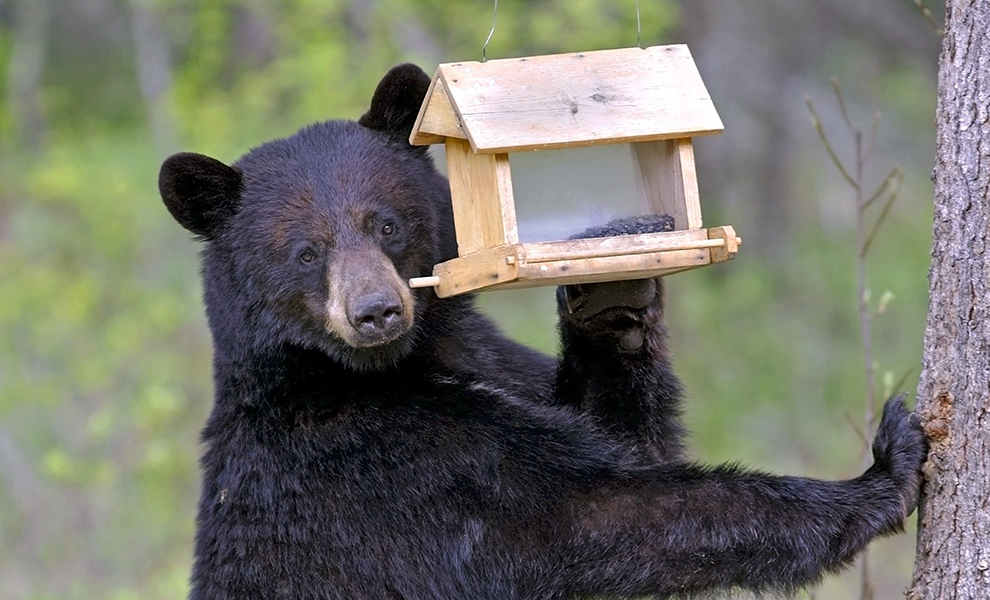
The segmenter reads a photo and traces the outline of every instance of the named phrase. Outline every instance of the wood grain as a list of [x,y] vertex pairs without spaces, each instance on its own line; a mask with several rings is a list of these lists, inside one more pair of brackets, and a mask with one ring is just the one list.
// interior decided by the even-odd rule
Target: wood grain
[[446,138],[446,152],[450,187],[459,255],[464,256],[481,250],[519,242],[518,237],[508,155],[475,155],[466,141],[458,138]]
[[474,291],[610,281],[667,275],[734,258],[739,240],[730,226],[706,230],[692,230],[599,238],[530,243],[516,243],[485,249],[438,264],[432,272],[440,281],[435,289],[438,296],[445,297]]
[[711,239],[706,231],[681,231],[593,238],[546,242],[523,243],[523,260],[528,263],[582,260],[580,259],[643,254],[657,252],[708,248],[724,245],[724,241]]
[[702,266],[710,264],[710,253],[708,249],[695,249],[654,252],[642,254],[557,261],[544,263],[525,263],[520,266],[518,281],[498,287],[500,288],[557,285],[638,279],[664,275],[668,270]]
[[721,240],[722,243],[711,248],[711,262],[715,263],[724,261],[734,259],[738,251],[738,247],[741,243],[741,239],[737,237],[734,228],[730,226],[722,226],[706,230],[709,238],[712,240]]
[[517,257],[520,244],[513,244],[484,250],[438,264],[434,267],[433,274],[441,280],[435,288],[438,297],[447,297],[490,287],[499,283],[518,279],[519,264]]
[[656,214],[667,214],[673,217],[675,229],[687,229],[696,230],[703,227],[692,140],[688,138],[681,139],[631,143],[635,183],[640,203]]
[[444,143],[446,137],[453,137],[466,140],[467,136],[452,106],[442,83],[439,83],[439,72],[433,79],[425,100],[421,107],[410,137],[410,144],[416,146]]
[[687,47],[682,44],[641,49],[636,48],[475,62],[441,64],[433,96],[439,95],[440,83],[476,153],[492,153],[680,138],[721,132],[723,126]]

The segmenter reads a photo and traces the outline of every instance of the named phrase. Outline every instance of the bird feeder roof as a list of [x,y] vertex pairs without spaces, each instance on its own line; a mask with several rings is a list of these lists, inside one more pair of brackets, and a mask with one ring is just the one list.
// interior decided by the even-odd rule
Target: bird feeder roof
[[614,143],[625,143],[690,137],[718,133],[724,128],[686,44],[633,48],[474,62],[440,64],[409,139],[414,146],[441,143],[448,137],[467,139],[476,154],[490,154]]

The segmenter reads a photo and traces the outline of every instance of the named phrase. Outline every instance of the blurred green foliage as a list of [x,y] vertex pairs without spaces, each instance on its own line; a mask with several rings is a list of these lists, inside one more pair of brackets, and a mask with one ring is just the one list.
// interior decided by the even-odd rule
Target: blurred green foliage
[[[187,587],[198,485],[198,431],[211,405],[210,342],[202,312],[195,245],[162,208],[154,182],[163,151],[153,143],[138,82],[140,68],[126,30],[131,10],[149,9],[170,43],[169,93],[164,98],[175,136],[185,148],[231,161],[252,146],[318,119],[358,117],[385,69],[407,59],[431,69],[438,60],[478,60],[491,23],[490,3],[459,0],[348,2],[341,0],[139,0],[85,4],[114,18],[86,22],[51,5],[51,39],[45,74],[35,97],[46,128],[39,148],[24,143],[12,103],[16,19],[3,13],[33,0],[0,6],[0,598],[183,598]],[[740,460],[768,468],[832,477],[853,475],[859,467],[860,442],[843,415],[861,420],[863,389],[854,294],[851,230],[826,230],[811,218],[798,223],[786,258],[769,261],[742,251],[734,263],[670,278],[668,318],[677,368],[686,383],[694,453],[704,460]],[[877,298],[890,289],[897,297],[876,325],[876,356],[888,382],[917,365],[924,321],[930,190],[923,177],[909,178],[904,200],[871,255],[870,283]],[[634,4],[594,0],[502,1],[488,57],[625,46],[635,43]],[[556,349],[552,289],[482,295],[479,301],[513,336],[551,353]],[[677,3],[642,2],[644,43],[663,43],[680,21]],[[911,130],[917,122],[917,75],[903,70],[886,72],[884,98],[902,105]],[[910,565],[910,540],[885,552],[879,577],[897,587]],[[821,178],[811,177],[795,201],[813,205],[815,194],[830,194]],[[97,44],[97,31],[112,38]]]

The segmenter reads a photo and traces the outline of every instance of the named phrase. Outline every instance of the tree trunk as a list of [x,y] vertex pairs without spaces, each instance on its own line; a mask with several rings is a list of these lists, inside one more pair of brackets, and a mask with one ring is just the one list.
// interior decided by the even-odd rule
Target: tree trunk
[[46,130],[46,124],[41,105],[41,89],[48,41],[49,23],[49,9],[48,0],[22,0],[13,4],[14,14],[13,46],[8,73],[9,104],[21,142],[27,149],[36,150],[40,145]]
[[939,68],[932,263],[930,274],[930,301],[924,345],[923,368],[918,391],[918,411],[931,445],[920,511],[917,554],[912,586],[907,595],[913,600],[990,599],[990,243],[990,17],[990,0],[948,0],[946,8],[946,27]]
[[172,82],[172,73],[169,57],[168,41],[156,15],[153,6],[145,2],[133,2],[131,17],[133,38],[136,50],[136,58],[139,86],[145,106],[150,130],[157,150],[163,157],[176,151],[177,143],[174,124],[167,102],[167,94]]

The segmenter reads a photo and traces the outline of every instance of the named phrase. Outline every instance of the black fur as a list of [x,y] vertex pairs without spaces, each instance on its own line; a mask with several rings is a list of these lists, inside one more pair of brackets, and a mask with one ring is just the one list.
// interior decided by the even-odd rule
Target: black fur
[[171,156],[163,163],[159,177],[159,189],[165,205],[174,218],[187,229],[203,238],[209,239],[236,211],[240,194],[241,178],[239,171],[207,156],[193,153],[180,153]]
[[[359,124],[370,129],[387,133],[403,140],[407,140],[418,115],[422,102],[429,89],[431,81],[430,77],[415,65],[407,63],[392,68],[379,83],[373,96],[370,108],[359,120]],[[418,148],[422,152],[426,151],[426,146]]]
[[352,292],[340,280],[364,274],[345,270],[346,265],[366,264],[402,279],[422,275],[456,252],[447,186],[426,155],[406,143],[414,107],[422,100],[424,78],[403,66],[403,85],[382,84],[363,123],[325,122],[253,149],[230,169],[241,176],[234,197],[212,177],[196,176],[201,162],[170,159],[162,169],[166,181],[201,181],[203,187],[163,185],[163,197],[180,223],[207,239],[203,252],[205,297],[214,344],[215,404],[204,432],[203,485],[198,515],[192,599],[442,598],[551,599],[579,596],[690,595],[725,588],[793,590],[849,563],[871,538],[897,531],[915,505],[925,444],[917,422],[898,398],[887,403],[874,448],[875,464],[857,479],[837,482],[774,476],[733,467],[704,468],[684,462],[679,387],[666,354],[661,287],[651,281],[636,287],[640,302],[606,302],[580,319],[570,318],[561,301],[561,360],[548,358],[504,338],[465,296],[441,301],[426,289],[408,296],[415,319],[399,338],[377,345],[348,345],[346,330],[329,316]]
[[572,239],[581,238],[596,238],[609,236],[643,234],[673,231],[675,226],[674,218],[665,214],[658,215],[647,215],[616,219],[602,226],[592,227],[578,235],[572,236]]

